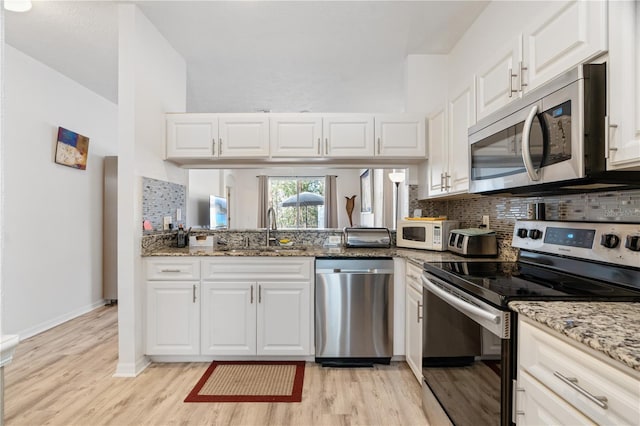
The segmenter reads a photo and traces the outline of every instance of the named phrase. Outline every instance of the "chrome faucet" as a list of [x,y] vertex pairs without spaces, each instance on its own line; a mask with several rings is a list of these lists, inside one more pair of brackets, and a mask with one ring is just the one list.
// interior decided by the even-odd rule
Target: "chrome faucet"
[[266,247],[270,246],[272,241],[276,240],[270,236],[270,230],[277,230],[276,215],[275,211],[273,207],[269,207],[267,211],[267,217],[266,240]]

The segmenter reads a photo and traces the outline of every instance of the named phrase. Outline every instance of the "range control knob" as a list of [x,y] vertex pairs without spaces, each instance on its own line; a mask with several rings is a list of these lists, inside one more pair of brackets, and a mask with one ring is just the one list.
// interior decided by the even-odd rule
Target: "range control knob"
[[632,251],[640,251],[640,236],[638,235],[633,236],[631,235],[626,236],[625,247],[626,248]]
[[600,244],[605,247],[608,248],[615,248],[619,245],[620,241],[620,239],[617,235],[613,234],[602,234]]
[[518,237],[523,238],[527,238],[528,232],[529,231],[525,228],[519,228],[516,233]]
[[528,231],[528,237],[534,240],[540,239],[542,235],[542,233],[540,230],[536,229],[532,229]]

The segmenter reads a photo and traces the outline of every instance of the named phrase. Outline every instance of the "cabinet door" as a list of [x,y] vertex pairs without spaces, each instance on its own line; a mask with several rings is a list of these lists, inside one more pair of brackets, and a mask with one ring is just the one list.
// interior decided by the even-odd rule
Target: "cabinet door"
[[379,115],[375,116],[375,156],[385,157],[426,158],[425,124],[425,116],[418,114],[401,114],[393,115]]
[[166,114],[166,154],[168,159],[177,158],[206,158],[210,159],[216,155],[216,146],[218,135],[218,120],[216,116],[212,114]]
[[475,95],[474,81],[471,84],[450,98],[448,105],[448,139],[449,143],[448,148],[448,169],[445,179],[445,189],[450,193],[456,193],[467,192],[469,187],[469,154],[468,131],[469,127],[475,124]]
[[536,17],[535,24],[524,32],[523,39],[524,64],[528,69],[524,71],[525,91],[532,90],[565,71],[607,50],[607,1],[570,0],[546,3],[540,15]]
[[148,281],[146,285],[146,354],[151,355],[196,355],[200,353],[200,329],[199,325],[200,305],[198,298],[198,292],[199,282],[160,282]]
[[310,286],[310,282],[294,282],[276,283],[258,282],[257,351],[258,355],[310,355],[310,329],[311,319]]
[[431,197],[444,194],[444,172],[446,171],[447,157],[447,109],[444,107],[429,117],[428,134],[429,157],[428,164],[428,195]]
[[595,424],[566,402],[559,396],[554,393],[526,373],[519,373],[518,382],[519,391],[517,393],[517,424],[526,426],[529,425],[593,425]]
[[231,115],[219,115],[219,122],[218,157],[223,158],[266,157],[269,155],[269,121],[267,116],[259,114],[235,114]]
[[322,120],[320,116],[311,114],[295,114],[279,115],[272,115],[270,119],[270,152],[272,157],[320,157],[322,154]]
[[610,126],[608,135],[609,139],[608,169],[619,169],[632,167],[640,168],[640,26],[640,5],[633,1],[610,1],[609,6],[610,22],[615,22],[609,29],[610,44],[609,57],[609,122]]
[[330,157],[374,157],[374,123],[373,116],[369,115],[353,114],[347,114],[336,116],[323,116],[324,155]]
[[511,101],[519,98],[519,62],[521,61],[522,47],[522,39],[519,35],[501,49],[479,69],[476,77],[477,93],[477,115],[479,120],[494,112]]
[[256,355],[256,336],[255,332],[256,318],[256,286],[254,282],[203,282],[202,287],[202,313],[201,317],[202,345],[201,350],[202,354],[223,355]]
[[422,294],[409,284],[406,284],[406,313],[405,324],[406,330],[405,349],[406,359],[407,363],[420,383],[422,378]]

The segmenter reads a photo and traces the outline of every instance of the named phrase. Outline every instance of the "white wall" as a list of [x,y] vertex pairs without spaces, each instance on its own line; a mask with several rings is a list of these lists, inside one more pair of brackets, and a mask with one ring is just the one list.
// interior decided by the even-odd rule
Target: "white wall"
[[164,160],[164,113],[168,111],[186,111],[186,63],[135,5],[123,4],[119,6],[119,135],[120,145],[118,209],[119,231],[118,235],[119,349],[119,359],[116,376],[134,376],[147,366],[148,361],[144,355],[143,340],[143,285],[141,249],[142,197],[141,178],[144,176],[186,185],[188,181],[188,172]]
[[406,112],[411,112],[429,114],[445,103],[447,98],[448,55],[408,55],[406,59],[405,98],[405,108]]
[[[92,309],[102,303],[102,200],[103,156],[117,154],[117,106],[64,76],[7,45],[5,49],[5,122],[3,166],[5,181],[4,203],[5,213],[3,270],[3,332],[17,333],[26,338]],[[58,125],[90,137],[87,169],[82,171],[54,163],[57,131]]]

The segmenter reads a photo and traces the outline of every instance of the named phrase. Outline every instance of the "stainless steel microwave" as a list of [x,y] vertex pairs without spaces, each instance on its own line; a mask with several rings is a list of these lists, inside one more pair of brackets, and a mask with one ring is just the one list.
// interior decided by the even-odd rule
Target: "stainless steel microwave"
[[552,193],[583,192],[595,190],[614,190],[640,187],[640,171],[606,171],[606,64],[587,64],[573,69],[482,120],[469,129],[470,193],[524,193],[528,195]]
[[459,221],[451,220],[399,220],[397,225],[396,240],[396,245],[400,247],[439,251],[447,251],[448,247],[448,239],[450,231],[459,227]]

